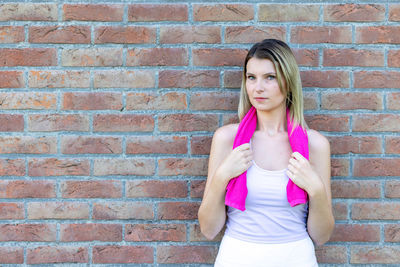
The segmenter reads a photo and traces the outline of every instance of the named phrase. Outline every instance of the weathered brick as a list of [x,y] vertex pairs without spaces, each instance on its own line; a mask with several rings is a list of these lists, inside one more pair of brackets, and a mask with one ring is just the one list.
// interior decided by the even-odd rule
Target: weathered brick
[[333,70],[319,71],[309,70],[307,71],[300,71],[303,88],[304,87],[312,87],[333,88],[337,87],[342,88],[349,88],[349,73],[345,71],[337,71]]
[[76,5],[70,4],[63,4],[63,20],[70,21],[68,20],[83,21],[122,21],[123,17],[123,5],[111,5],[109,4],[105,5],[96,4],[98,5],[92,4],[74,4]]
[[126,185],[126,197],[131,198],[141,198],[145,197],[156,198],[186,198],[188,190],[187,189],[187,181],[167,181],[161,180],[163,181],[157,180],[135,180],[133,181],[128,181]]
[[93,246],[93,263],[105,264],[108,263],[153,263],[153,248],[149,246],[126,246],[111,245],[107,246]]
[[348,159],[338,158],[332,158],[331,161],[331,175],[334,176],[349,176],[350,164]]
[[331,182],[332,190],[332,197],[335,198],[380,198],[381,194],[380,185],[380,181],[373,181],[345,180],[334,180]]
[[387,98],[387,108],[389,109],[396,110],[400,110],[400,93],[388,93]]
[[400,5],[398,4],[393,4],[389,5],[389,21],[400,21]]
[[90,87],[90,73],[86,71],[64,71],[53,70],[49,71],[29,71],[29,87],[44,88],[86,88]]
[[188,9],[187,5],[183,4],[135,4],[129,6],[128,13],[128,21],[188,21]]
[[56,176],[89,175],[90,169],[89,159],[72,159],[74,158],[69,159],[61,158],[63,159],[51,158],[38,158],[34,159],[29,159],[29,176]]
[[88,263],[88,250],[86,247],[64,246],[54,245],[52,246],[44,246],[32,248],[27,248],[27,264],[44,264],[67,263]]
[[190,97],[190,106],[191,110],[237,110],[239,101],[239,92],[199,92],[197,93],[192,93]]
[[[192,242],[208,242],[211,240],[209,240],[201,233],[199,224],[190,224],[189,240]],[[224,233],[224,229],[220,231],[212,241],[215,242],[220,242],[222,239]]]
[[257,26],[259,27],[251,26],[228,26],[225,30],[225,43],[254,43],[259,42],[266,38],[266,37],[271,38],[277,39],[285,41],[286,39],[286,31],[284,27],[273,27]]
[[24,77],[24,76],[23,72],[17,71],[0,71],[0,88],[21,88],[25,86]]
[[201,203],[195,202],[160,202],[162,203],[158,203],[158,219],[163,220],[192,220],[197,219],[197,214],[200,204]]
[[70,242],[93,241],[108,241],[113,242],[122,241],[122,225],[116,224],[103,224],[87,223],[82,224],[61,224],[60,229],[60,242]]
[[318,94],[315,92],[309,92],[305,91],[306,92],[303,92],[304,110],[311,110],[319,108],[320,105],[318,104],[319,100],[318,101],[319,97]]
[[248,21],[254,19],[254,10],[253,6],[249,5],[239,4],[227,4],[207,5],[193,4],[193,17],[194,21]]
[[223,114],[223,125],[239,123],[239,119],[237,114]]
[[191,154],[200,154],[209,155],[210,153],[211,144],[212,140],[212,136],[192,136],[191,141]]
[[317,67],[319,64],[319,51],[316,49],[292,49],[292,51],[296,59],[297,64],[300,66],[312,66]]
[[28,202],[27,205],[28,215],[28,219],[34,220],[45,219],[89,219],[89,204],[80,202]]
[[29,43],[43,43],[66,44],[76,44],[74,43],[89,44],[91,41],[91,31],[90,26],[30,26],[29,29]]
[[0,224],[0,242],[15,241],[40,242],[47,242],[56,241],[56,234],[57,230],[56,228],[56,224]]
[[350,258],[350,263],[357,264],[400,264],[400,246],[364,246],[358,245],[351,247]]
[[0,176],[24,176],[25,174],[25,160],[23,159],[0,159]]
[[168,88],[175,87],[182,88],[205,87],[219,87],[219,71],[209,70],[196,70],[192,71],[178,70],[161,70],[159,73],[159,88]]
[[385,131],[400,131],[400,116],[397,114],[357,114],[353,116],[353,131],[365,132],[366,131],[378,131],[376,132]]
[[212,44],[221,42],[221,37],[220,32],[221,30],[219,26],[182,26],[178,25],[173,27],[161,26],[160,29],[160,43],[164,44],[167,43],[171,44],[180,43],[186,43],[190,44],[195,43],[208,43]]
[[155,85],[155,75],[154,71],[143,70],[125,71],[121,71],[117,70],[117,71],[111,70],[113,71],[96,71],[94,74],[94,87],[97,88],[153,88]]
[[363,224],[335,224],[335,228],[329,241],[332,242],[380,242],[380,229],[379,225]]
[[354,92],[348,92],[344,93],[344,92],[339,93],[335,92],[328,92],[326,93],[322,93],[321,97],[322,103],[322,109],[339,110],[367,109],[372,110],[383,110],[383,98],[382,94],[378,93]]
[[29,115],[28,120],[28,130],[31,131],[51,132],[58,131],[89,131],[89,120],[88,116],[84,115],[74,114],[38,114],[36,115]]
[[364,67],[371,66],[384,66],[384,56],[383,51],[377,50],[368,50],[346,49],[324,49],[323,58],[323,65],[326,66],[366,66]]
[[400,170],[398,167],[400,163],[400,159],[396,158],[361,158],[357,159],[354,159],[354,176],[400,176]]
[[[1,203],[0,201],[0,219],[3,220],[19,220],[24,219],[24,204],[19,202],[20,203],[9,203],[11,202]],[[3,263],[1,259],[2,259],[2,255],[1,248],[0,249],[0,262]]]
[[153,175],[155,171],[155,164],[154,159],[136,158],[132,159],[118,158],[112,158],[108,159],[94,159],[94,169],[93,174],[97,176],[116,175],[122,175],[126,176],[135,175],[142,176]]
[[180,132],[185,131],[183,132],[198,131],[213,131],[217,129],[218,125],[218,119],[217,115],[213,114],[167,114],[165,115],[159,115],[158,122],[159,130],[163,132]]
[[315,250],[318,262],[319,263],[334,263],[338,264],[343,263],[343,264],[347,262],[347,252],[346,247],[342,246],[338,246],[327,245],[323,246],[317,246]]
[[400,81],[400,72],[392,71],[359,71],[354,73],[354,88],[400,88],[399,79]]
[[122,57],[123,51],[119,48],[91,48],[87,49],[67,49],[63,50],[61,54],[61,58],[62,66],[82,66],[86,67],[99,66],[122,66],[123,61]]
[[357,220],[400,220],[400,204],[395,202],[391,203],[379,202],[364,202],[360,203],[353,203],[352,208],[351,215],[352,213],[352,219]]
[[122,154],[122,139],[115,137],[102,137],[104,136],[99,137],[83,136],[63,136],[61,140],[61,152],[64,154]]
[[126,66],[183,66],[188,65],[188,52],[186,48],[137,48],[132,50],[128,50],[126,62]]
[[22,49],[0,49],[0,59],[1,57],[0,65],[1,67],[20,66],[53,66],[57,65],[57,59],[56,50],[53,48],[26,48]]
[[183,224],[130,224],[125,226],[125,241],[142,242],[152,242],[156,241],[158,242],[162,241],[167,242],[182,242],[186,241],[186,226]]
[[102,43],[139,44],[151,43],[155,43],[156,39],[156,28],[145,27],[139,26],[129,26],[125,27],[121,26],[103,26],[95,28],[95,43],[97,44]]
[[5,136],[0,138],[0,153],[3,154],[53,154],[57,153],[57,137],[45,137],[23,136]]
[[139,136],[131,137],[127,138],[126,143],[126,154],[187,154],[187,137],[183,136],[167,136]]
[[22,26],[0,26],[0,43],[14,43],[23,42],[25,39],[24,31],[24,27]]
[[258,21],[273,21],[277,22],[288,21],[319,21],[319,5],[304,5],[290,4],[292,5],[284,4],[262,4],[259,6]]
[[212,48],[205,48],[201,49],[193,49],[192,54],[193,52],[193,64],[196,66],[242,66],[244,62],[245,58],[247,54],[247,50],[241,49],[232,49],[224,48],[226,49]]
[[331,146],[331,154],[346,154],[350,153],[361,154],[378,154],[382,153],[381,144],[382,141],[381,138],[373,136],[359,136],[361,137],[346,135],[344,136],[329,136],[328,138],[330,142]]
[[192,180],[191,182],[190,197],[193,198],[202,198],[203,196],[204,191],[206,183],[206,180]]
[[122,197],[122,182],[113,180],[109,181],[105,180],[95,181],[96,180],[86,181],[77,181],[63,181],[60,186],[60,191],[63,198],[118,198]]
[[154,127],[154,120],[152,115],[133,114],[115,115],[98,114],[94,116],[93,121],[93,130],[96,132],[149,132],[153,131]]
[[316,44],[323,43],[351,43],[352,39],[351,37],[352,33],[351,28],[347,26],[296,26],[291,28],[291,42],[294,43]]
[[389,137],[385,137],[385,153],[388,154],[400,154],[400,137],[392,136],[387,136]]
[[68,92],[63,94],[63,109],[66,110],[121,110],[123,105],[122,102],[122,93],[104,92]]
[[33,181],[23,180],[0,180],[0,197],[3,198],[52,198],[56,197],[56,186],[54,181],[47,181],[37,180]]
[[214,262],[218,251],[218,248],[215,246],[208,246],[200,245],[202,246],[195,245],[197,246],[157,246],[157,262],[162,263],[169,263],[167,264],[176,263],[206,263],[210,264]]
[[347,220],[348,218],[347,213],[348,215],[348,211],[347,204],[343,202],[336,202],[335,204],[334,202],[332,206],[333,210],[333,214],[336,221],[339,220]]
[[400,26],[384,26],[362,26],[356,27],[356,43],[367,44],[380,44],[384,43],[391,44],[400,44]]
[[10,247],[3,246],[1,247],[0,248],[0,263],[5,264],[23,264],[24,262],[24,248],[22,247],[14,247],[16,246]]
[[0,6],[0,21],[11,21],[15,20],[24,21],[56,21],[58,17],[57,12],[57,4],[27,3],[5,3]]
[[232,71],[226,70],[228,71],[224,71],[224,88],[241,88],[243,72],[241,71]]
[[137,202],[111,202],[109,201],[105,203],[93,203],[93,219],[98,220],[130,220],[134,219],[141,220],[149,220],[154,219],[153,205],[151,203]]
[[384,227],[384,234],[385,242],[391,242],[396,243],[400,242],[400,226],[397,224],[385,224]]
[[10,110],[15,109],[15,110],[26,109],[38,110],[49,109],[57,109],[57,95],[54,93],[30,92],[18,92],[16,93],[0,93],[0,102],[1,104],[0,109],[6,110]]
[[126,94],[126,110],[165,110],[169,109],[176,110],[182,110],[187,108],[186,94],[182,93],[175,92],[159,93],[154,93],[156,92],[150,93],[135,92]]
[[158,171],[159,175],[164,176],[185,175],[202,176],[207,175],[208,158],[168,158],[164,159],[158,159],[159,170]]
[[400,182],[396,181],[387,181],[385,184],[385,197],[390,198],[400,198]]
[[388,53],[388,66],[391,67],[400,67],[400,50],[389,50]]
[[379,21],[383,21],[385,17],[385,6],[381,5],[371,4],[341,4],[339,5],[324,5],[324,20],[327,21],[342,22],[347,21],[356,22]]
[[0,114],[0,131],[3,132],[20,132],[24,130],[24,119],[23,115],[15,114]]
[[326,115],[320,114],[322,115],[307,115],[306,114],[305,119],[308,125],[311,129],[313,129],[321,131],[333,131],[337,132],[338,131],[342,131],[347,132],[349,129],[349,120],[350,120],[349,116],[343,115]]

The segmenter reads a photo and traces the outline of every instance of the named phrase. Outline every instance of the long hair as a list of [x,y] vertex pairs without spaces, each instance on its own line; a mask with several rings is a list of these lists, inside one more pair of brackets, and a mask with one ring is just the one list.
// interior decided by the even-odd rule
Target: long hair
[[246,80],[247,64],[250,59],[254,57],[261,59],[267,59],[273,62],[277,74],[277,78],[279,87],[286,100],[286,106],[289,110],[291,120],[295,125],[299,125],[303,127],[307,127],[303,113],[303,99],[302,88],[299,70],[294,56],[290,48],[285,42],[275,39],[266,39],[253,45],[249,51],[245,59],[242,76],[242,83],[241,87],[238,111],[239,118],[241,121],[252,106],[249,99],[246,88]]

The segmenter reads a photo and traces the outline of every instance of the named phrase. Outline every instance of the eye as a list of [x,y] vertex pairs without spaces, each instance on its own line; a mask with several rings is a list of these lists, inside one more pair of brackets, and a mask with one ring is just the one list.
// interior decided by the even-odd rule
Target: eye
[[268,75],[267,78],[269,80],[274,80],[276,77],[273,75]]
[[252,80],[256,79],[255,78],[253,75],[249,75],[248,74],[247,79]]

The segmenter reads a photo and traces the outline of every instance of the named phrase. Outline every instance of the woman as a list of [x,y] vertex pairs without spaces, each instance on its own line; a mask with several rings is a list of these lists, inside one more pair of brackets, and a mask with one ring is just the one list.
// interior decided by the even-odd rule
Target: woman
[[[249,142],[232,149],[239,124],[226,125],[218,129],[213,137],[209,161],[208,176],[203,198],[198,214],[201,231],[208,239],[212,239],[219,233],[226,223],[226,230],[221,243],[215,266],[285,266],[308,267],[318,266],[316,261],[313,242],[319,246],[328,241],[333,230],[334,222],[331,205],[330,174],[330,148],[328,140],[315,130],[307,129],[309,160],[299,153],[292,151],[287,130],[287,113],[292,123],[304,130],[306,126],[303,115],[303,99],[299,72],[294,56],[286,43],[273,39],[267,39],[254,45],[249,51],[245,60],[238,112],[241,121],[253,106],[256,111],[256,128]],[[247,175],[247,193],[244,211],[224,205],[229,181],[243,173]],[[308,194],[308,202],[291,207],[288,201],[286,189],[289,179],[300,189]]]

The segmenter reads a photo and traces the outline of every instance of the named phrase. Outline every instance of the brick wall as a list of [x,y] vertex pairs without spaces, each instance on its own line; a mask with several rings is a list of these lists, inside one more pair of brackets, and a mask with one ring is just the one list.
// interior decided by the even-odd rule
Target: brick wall
[[324,133],[332,143],[332,190],[336,227],[330,242],[316,250],[321,266],[351,266],[389,264],[396,266],[400,263],[400,178],[400,5],[390,1],[375,4],[356,1],[352,4],[340,4],[336,1],[295,1],[278,3],[254,1],[173,1],[106,1],[97,4],[84,5],[73,1],[42,1],[38,3],[3,1],[0,10],[0,263],[25,265],[54,263],[163,265],[170,263],[191,266],[213,263],[221,236],[210,242],[200,235],[196,217],[204,186],[210,142],[214,131],[224,124],[236,121],[241,65],[250,44],[268,37],[286,40],[294,50],[300,66],[305,95],[306,117],[309,126]]

